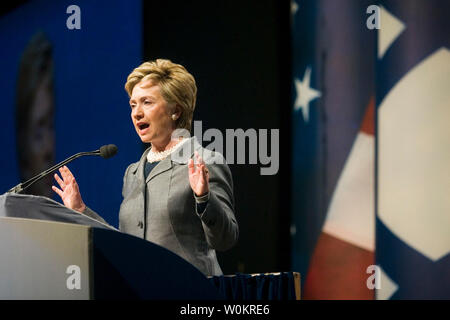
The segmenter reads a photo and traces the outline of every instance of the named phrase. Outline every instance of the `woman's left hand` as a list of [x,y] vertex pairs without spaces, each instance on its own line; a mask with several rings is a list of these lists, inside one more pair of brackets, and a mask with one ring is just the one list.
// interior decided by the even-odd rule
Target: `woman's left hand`
[[194,156],[196,160],[194,165],[194,159],[189,159],[188,165],[189,171],[189,179],[190,185],[192,189],[196,196],[201,196],[206,195],[209,191],[209,172],[203,160],[199,155],[197,151],[196,151]]

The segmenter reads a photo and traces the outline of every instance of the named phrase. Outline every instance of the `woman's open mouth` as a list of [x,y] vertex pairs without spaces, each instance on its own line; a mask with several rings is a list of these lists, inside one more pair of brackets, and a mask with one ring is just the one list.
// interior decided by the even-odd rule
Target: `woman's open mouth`
[[149,126],[151,126],[147,123],[141,122],[139,122],[136,124],[138,129],[138,133],[141,135],[146,134],[149,129]]

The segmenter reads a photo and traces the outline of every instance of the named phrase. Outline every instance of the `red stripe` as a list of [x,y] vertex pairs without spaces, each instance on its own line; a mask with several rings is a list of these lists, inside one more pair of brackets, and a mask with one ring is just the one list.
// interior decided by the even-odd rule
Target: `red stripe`
[[373,96],[372,96],[369,101],[368,106],[367,104],[365,115],[361,126],[360,131],[364,132],[373,136],[375,135],[375,100]]
[[331,300],[340,299],[345,300],[349,299],[368,300],[374,299],[374,291],[367,288],[366,284],[367,278],[371,275],[366,273],[367,266],[374,264],[374,253],[368,250],[362,249],[322,232],[313,255],[302,294],[302,299],[312,300],[316,299]]

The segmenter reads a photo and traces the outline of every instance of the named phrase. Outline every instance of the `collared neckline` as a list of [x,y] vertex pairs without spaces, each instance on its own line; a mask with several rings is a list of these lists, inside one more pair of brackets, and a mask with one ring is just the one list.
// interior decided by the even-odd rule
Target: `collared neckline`
[[[160,162],[154,169],[164,163],[163,167],[171,167],[172,162],[180,164],[187,164],[190,158],[194,155],[195,151],[196,151],[202,148],[198,141],[196,136],[191,137],[186,139],[191,141],[184,142],[182,146],[174,151],[174,152],[166,158],[160,161]],[[138,171],[143,172],[145,164],[147,161],[147,153],[151,150],[151,146],[145,150],[136,166],[132,170],[133,175]]]

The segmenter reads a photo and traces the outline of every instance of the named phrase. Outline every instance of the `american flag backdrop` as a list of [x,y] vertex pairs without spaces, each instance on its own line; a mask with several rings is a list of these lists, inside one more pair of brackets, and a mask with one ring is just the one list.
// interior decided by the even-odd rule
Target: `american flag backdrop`
[[[343,0],[293,0],[291,4],[293,56],[292,139],[293,156],[292,167],[292,268],[302,274],[302,299],[383,299],[450,298],[450,258],[448,253],[450,246],[450,80],[449,39],[450,1],[394,0],[385,1]],[[379,30],[367,28],[367,7],[378,5]],[[377,265],[378,289],[368,288],[369,273],[367,267]]]

